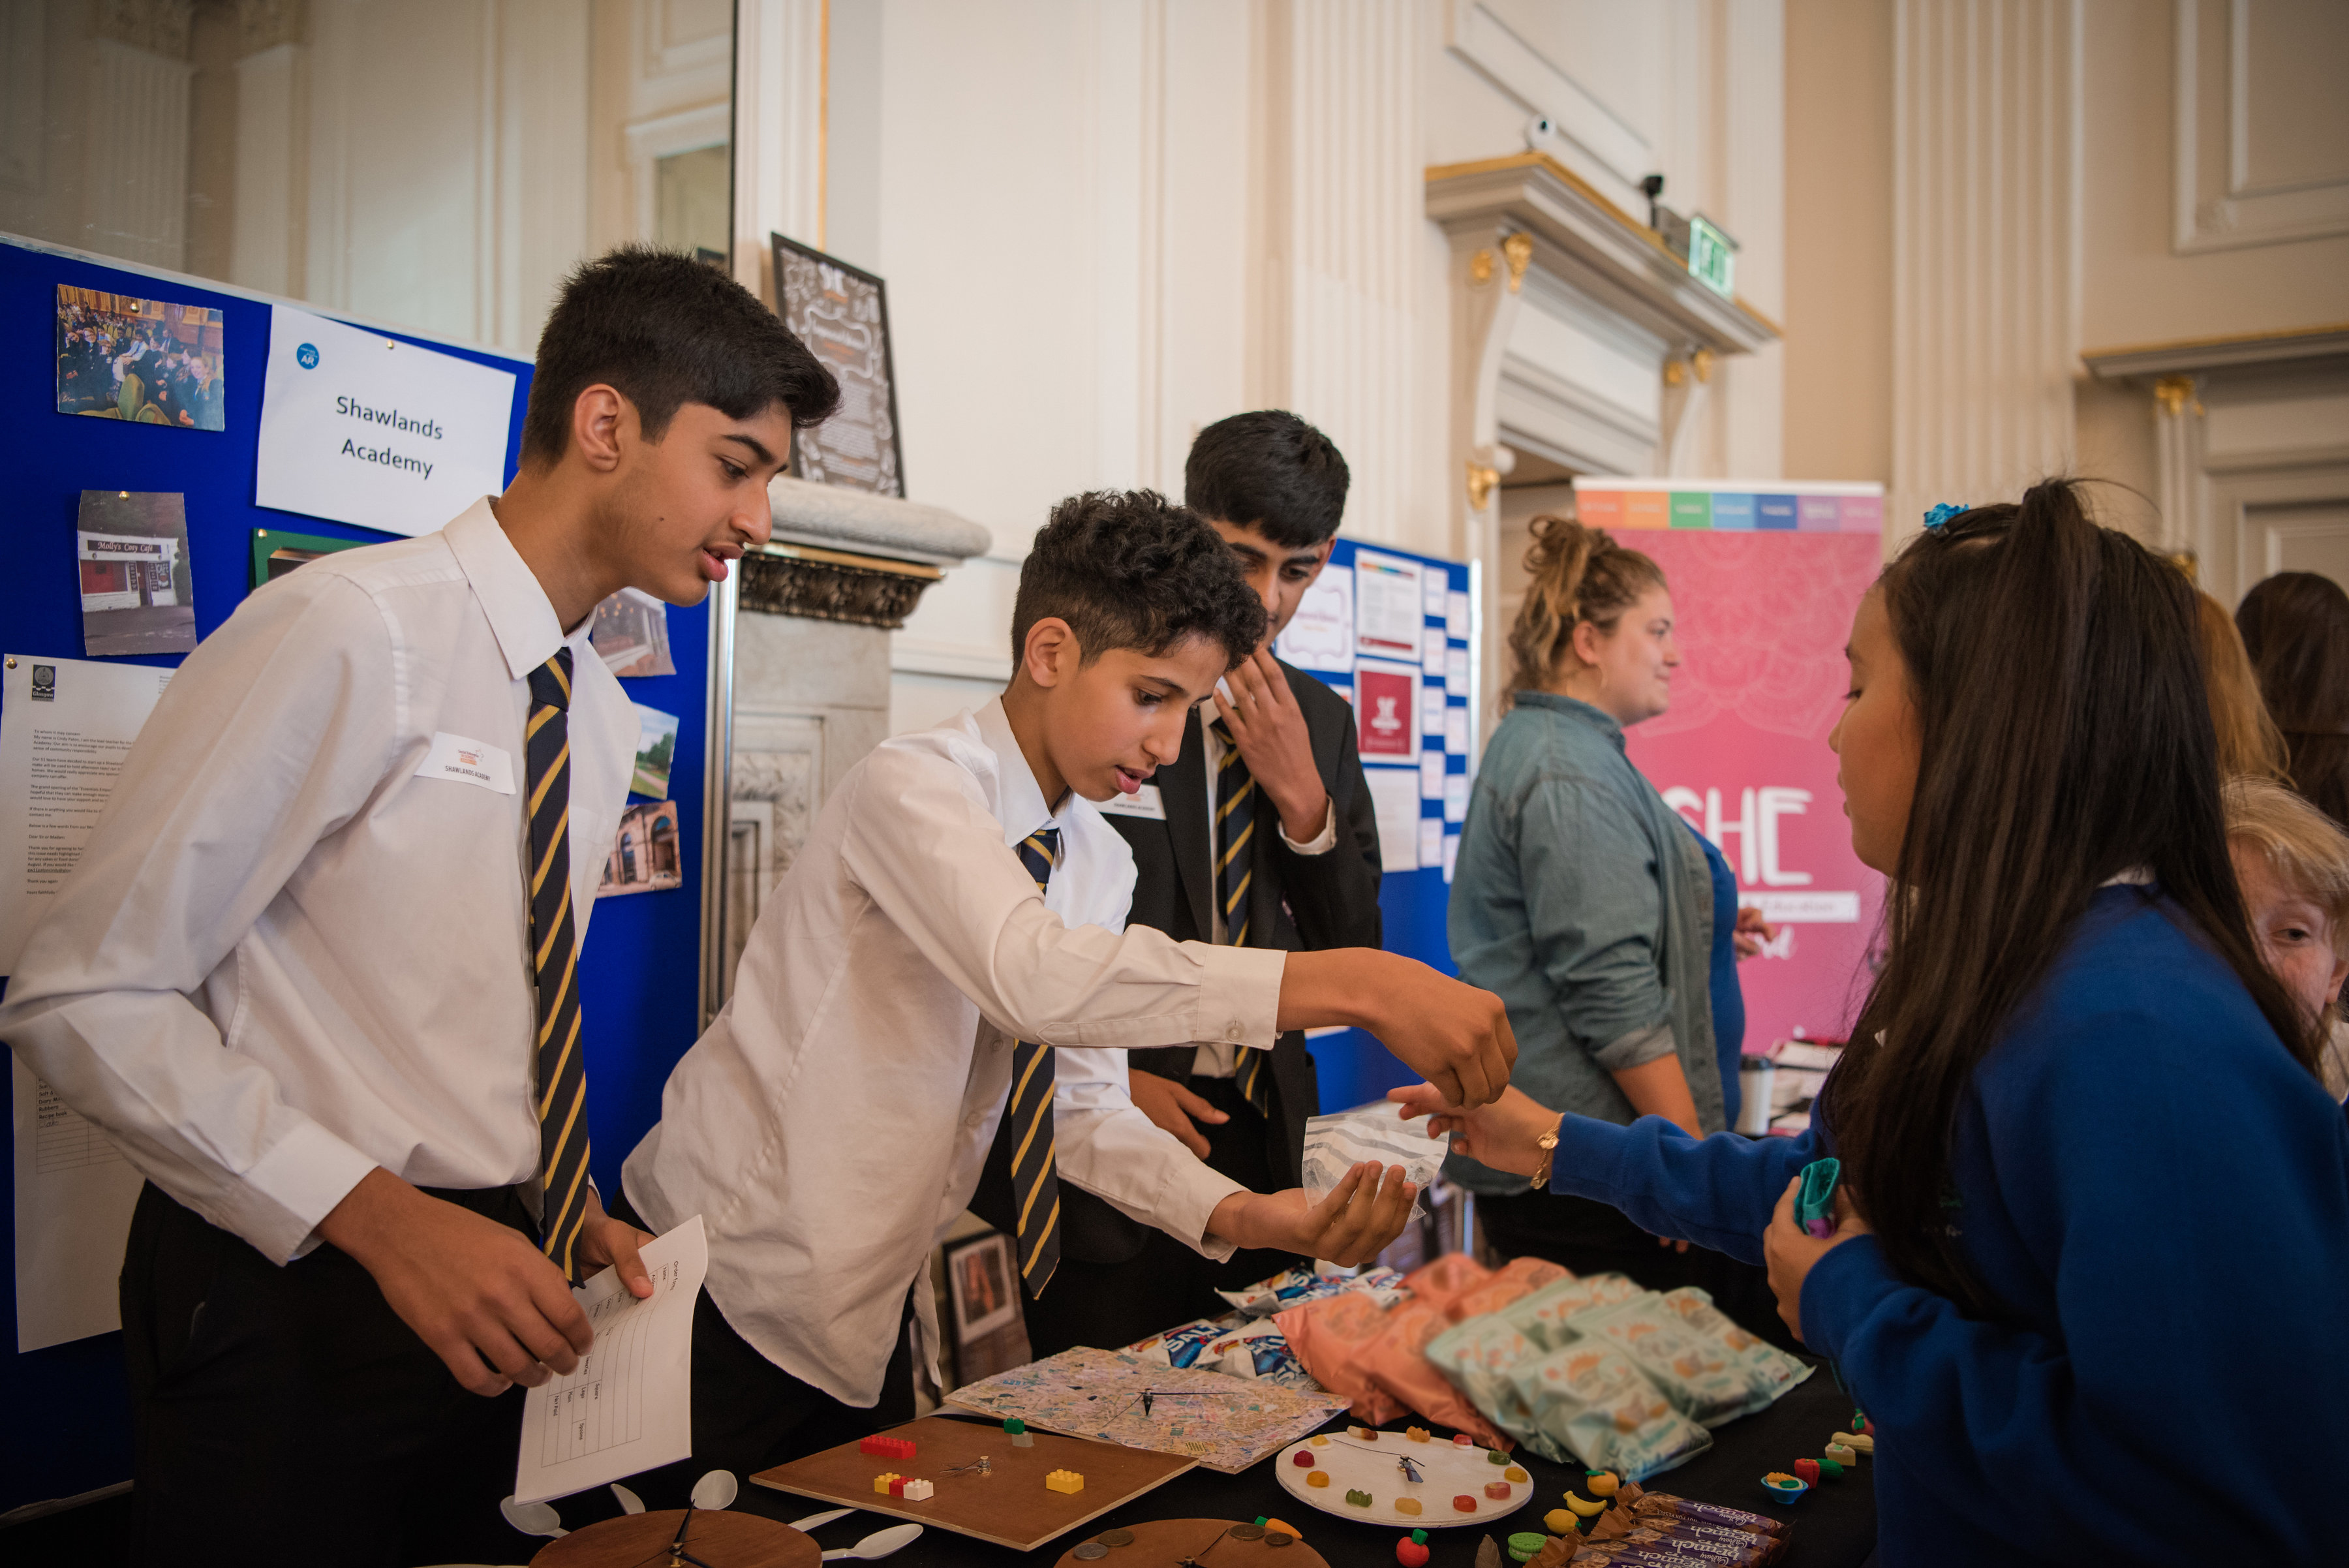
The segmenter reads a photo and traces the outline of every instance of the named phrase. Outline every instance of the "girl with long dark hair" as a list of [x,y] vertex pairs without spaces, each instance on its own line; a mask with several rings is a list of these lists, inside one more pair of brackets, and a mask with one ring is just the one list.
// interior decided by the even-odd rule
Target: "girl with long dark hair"
[[[2089,522],[2071,484],[2049,482],[2013,504],[1964,511],[1913,541],[1860,603],[1851,636],[1852,693],[1834,737],[1857,856],[1890,877],[1886,954],[1810,1134],[1797,1139],[1694,1138],[1655,1116],[1624,1127],[1550,1111],[1516,1093],[1471,1116],[1443,1110],[1434,1125],[1480,1160],[1618,1207],[1642,1227],[1767,1264],[1782,1314],[1813,1349],[1832,1357],[1879,1433],[1875,1480],[1886,1563],[2337,1561],[2337,1459],[2349,1450],[2349,1350],[2338,1317],[2349,1292],[2349,1123],[2318,1084],[2313,1031],[2259,957],[2230,861],[2189,585],[2130,539]],[[1828,1153],[1843,1162],[1835,1231],[1815,1240],[1792,1220],[1795,1172]],[[1440,1109],[1423,1088],[1395,1092],[1415,1108]]]

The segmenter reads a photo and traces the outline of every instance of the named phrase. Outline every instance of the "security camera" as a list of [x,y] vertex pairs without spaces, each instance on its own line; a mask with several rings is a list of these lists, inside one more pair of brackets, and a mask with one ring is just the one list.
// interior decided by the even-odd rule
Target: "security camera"
[[1558,133],[1552,119],[1547,116],[1535,116],[1527,123],[1524,131],[1528,150],[1537,151],[1545,151],[1547,145],[1557,140]]

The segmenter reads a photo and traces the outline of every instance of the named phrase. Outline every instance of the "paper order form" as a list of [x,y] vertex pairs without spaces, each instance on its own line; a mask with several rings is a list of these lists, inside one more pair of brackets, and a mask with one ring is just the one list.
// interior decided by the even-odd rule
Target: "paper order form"
[[594,1328],[594,1344],[575,1372],[527,1391],[514,1492],[516,1501],[532,1502],[564,1497],[690,1456],[690,1353],[695,1305],[709,1264],[704,1227],[698,1214],[646,1246],[640,1253],[655,1288],[648,1298],[635,1298],[608,1267],[573,1291]]
[[[83,852],[133,742],[174,671],[166,668],[8,654],[0,671],[0,973],[13,973],[26,940]],[[20,1062],[12,1059],[16,1306],[20,1354],[119,1328],[118,1279],[124,1242],[143,1179],[96,1127],[71,1109]]]

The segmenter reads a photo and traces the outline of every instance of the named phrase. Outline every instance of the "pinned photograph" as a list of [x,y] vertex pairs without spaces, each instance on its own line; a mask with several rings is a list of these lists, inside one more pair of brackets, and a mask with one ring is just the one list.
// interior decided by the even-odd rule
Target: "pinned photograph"
[[224,316],[220,308],[140,298],[58,285],[56,307],[57,409],[64,413],[212,431],[224,430]]
[[665,801],[629,807],[622,815],[615,844],[607,857],[598,897],[674,889],[683,885],[677,803]]
[[679,726],[678,717],[639,704],[636,705],[640,725],[639,740],[631,792],[657,801],[667,799],[669,778]]
[[181,493],[85,492],[81,494],[78,524],[78,555],[86,656],[93,657],[191,652],[197,646],[184,498]]
[[1019,1317],[1019,1309],[1009,1238],[1000,1232],[993,1232],[949,1252],[947,1262],[957,1344],[968,1345],[992,1334]]
[[670,655],[666,603],[636,588],[624,588],[600,603],[595,608],[590,636],[591,647],[614,676],[627,678],[674,674],[676,670]]

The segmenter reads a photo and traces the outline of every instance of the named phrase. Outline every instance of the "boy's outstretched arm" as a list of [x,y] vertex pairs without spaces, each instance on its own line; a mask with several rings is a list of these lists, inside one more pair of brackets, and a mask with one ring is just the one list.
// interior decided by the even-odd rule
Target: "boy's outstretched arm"
[[1281,981],[1278,1023],[1282,1031],[1335,1024],[1356,1026],[1374,1034],[1394,1056],[1441,1091],[1447,1105],[1474,1108],[1495,1100],[1508,1084],[1517,1051],[1505,1007],[1498,997],[1449,977],[1415,960],[1367,948],[1288,953]]

